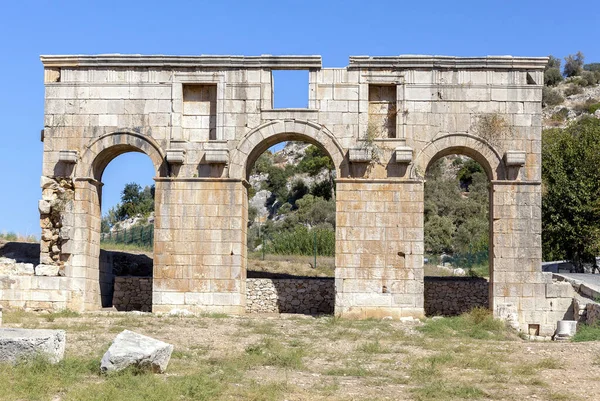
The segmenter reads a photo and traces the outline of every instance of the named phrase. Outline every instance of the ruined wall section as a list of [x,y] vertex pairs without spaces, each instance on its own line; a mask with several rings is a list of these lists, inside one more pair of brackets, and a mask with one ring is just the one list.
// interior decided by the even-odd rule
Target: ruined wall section
[[[102,170],[114,157],[129,150],[148,152],[157,170],[157,199],[154,300],[156,310],[181,307],[239,312],[244,310],[245,239],[244,169],[252,151],[286,139],[303,138],[339,151],[335,158],[338,171],[338,209],[336,291],[340,313],[359,316],[423,314],[423,253],[422,178],[430,161],[449,153],[463,153],[483,164],[492,182],[494,234],[493,269],[500,267],[492,282],[494,305],[505,310],[516,307],[521,328],[528,324],[529,285],[547,284],[539,274],[541,244],[535,221],[539,220],[541,131],[541,90],[546,59],[502,57],[464,58],[417,56],[383,57],[351,57],[348,68],[322,69],[320,56],[210,56],[188,57],[106,55],[102,56],[44,56],[46,88],[43,183],[72,179],[75,186],[72,229],[64,230],[65,221],[41,223],[48,227],[46,258],[85,288],[85,308],[96,308],[108,294],[101,294],[99,269],[100,191]],[[309,96],[307,109],[273,109],[272,69],[304,69],[309,71]],[[229,193],[236,199],[226,204],[211,195],[213,190]],[[536,289],[533,298],[547,301]],[[503,224],[518,228],[503,231]]]

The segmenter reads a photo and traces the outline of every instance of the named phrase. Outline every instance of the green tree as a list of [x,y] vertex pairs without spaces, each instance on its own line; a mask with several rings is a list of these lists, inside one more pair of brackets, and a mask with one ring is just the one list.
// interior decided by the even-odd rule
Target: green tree
[[309,145],[306,150],[305,155],[300,162],[298,166],[299,171],[307,173],[312,176],[317,175],[322,169],[333,170],[333,163],[329,155],[320,148],[313,145]]
[[583,69],[586,71],[597,72],[600,72],[600,63],[591,63],[583,65]]
[[335,227],[335,202],[332,200],[328,201],[322,198],[313,196],[309,194],[296,202],[298,206],[297,216],[300,222],[304,225],[311,227],[319,225],[328,225],[331,227]]
[[550,129],[544,131],[542,139],[542,172],[543,186],[542,219],[542,234],[543,256],[545,260],[569,260],[581,268],[583,263],[595,263],[595,257],[600,254],[600,168],[600,120],[592,118],[584,118],[564,129]]
[[565,64],[563,70],[564,76],[569,77],[580,75],[583,69],[584,61],[584,57],[583,52],[579,51],[574,55],[568,55],[565,59]]
[[[489,186],[487,177],[482,167],[472,159],[461,160],[456,158],[449,167],[445,159],[440,159],[429,167],[426,173],[425,194],[425,221],[424,225],[425,235],[425,252],[435,254],[446,253],[453,254],[486,251],[488,246],[489,230]],[[457,169],[455,174],[451,174],[452,168]]]
[[561,72],[560,72],[561,60],[551,55],[550,54],[548,63],[545,68],[544,73],[544,84],[548,86],[553,86],[557,84],[563,80]]
[[287,176],[284,170],[276,166],[272,166],[267,170],[268,172],[267,187],[269,191],[271,191],[277,200],[281,203],[286,203],[289,193],[287,189]]
[[549,55],[548,58],[549,58],[548,63],[545,68],[545,72],[546,71],[550,69],[560,69],[561,64],[561,60],[559,58],[552,56],[554,55]]

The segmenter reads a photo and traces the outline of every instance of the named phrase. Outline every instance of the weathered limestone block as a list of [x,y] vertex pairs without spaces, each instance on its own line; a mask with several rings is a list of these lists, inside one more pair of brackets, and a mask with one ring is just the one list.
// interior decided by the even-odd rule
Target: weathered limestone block
[[147,369],[155,373],[163,373],[167,368],[173,349],[173,345],[127,330],[123,330],[115,339],[101,360],[101,371],[105,372],[114,371],[119,371],[133,365],[143,369]]
[[34,266],[30,263],[23,263],[17,262],[13,259],[8,258],[4,257],[0,257],[0,275],[33,275],[34,271]]
[[64,355],[66,340],[65,331],[59,330],[23,329],[4,328],[0,330],[0,362],[9,362],[14,363],[20,360],[35,356],[39,354],[48,358],[51,363],[56,363],[63,359]]
[[35,275],[38,276],[58,276],[59,274],[59,266],[55,265],[45,264],[41,264],[35,267]]

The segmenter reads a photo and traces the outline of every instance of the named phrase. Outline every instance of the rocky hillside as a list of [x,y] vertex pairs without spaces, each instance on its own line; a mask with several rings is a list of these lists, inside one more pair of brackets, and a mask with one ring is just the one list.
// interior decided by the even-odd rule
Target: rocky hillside
[[[255,217],[250,223],[257,222],[264,222],[269,219],[281,219],[282,215],[278,213],[279,209],[287,203],[298,199],[297,194],[293,194],[295,188],[303,185],[308,191],[318,185],[329,188],[330,194],[325,197],[330,198],[333,194],[333,181],[334,177],[331,162],[327,163],[323,158],[329,158],[312,145],[302,142],[287,142],[281,150],[272,153],[268,151],[263,154],[255,164],[249,179],[251,187],[249,194],[249,207],[254,210],[250,213]],[[286,181],[272,175],[279,175],[277,170],[282,171]],[[276,187],[281,184],[285,185],[280,190],[284,196],[277,196],[278,189]],[[310,163],[315,159],[320,159],[315,163]],[[284,194],[287,190],[287,200]]]
[[585,86],[578,85],[576,80],[567,80],[551,88],[547,86],[544,90],[543,125],[544,128],[564,127],[571,122],[585,116],[590,116],[600,119],[600,84]]

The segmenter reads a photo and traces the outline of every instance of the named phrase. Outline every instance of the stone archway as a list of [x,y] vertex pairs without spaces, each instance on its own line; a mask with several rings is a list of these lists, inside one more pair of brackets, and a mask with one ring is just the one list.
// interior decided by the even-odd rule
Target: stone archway
[[106,134],[101,136],[90,143],[82,155],[75,172],[75,177],[83,178],[81,177],[91,178],[100,181],[105,168],[113,159],[122,154],[130,152],[136,152],[145,153],[151,159],[156,171],[157,177],[167,177],[170,169],[165,159],[165,154],[158,143],[151,137],[132,131],[125,130]]
[[489,219],[489,243],[488,247],[489,273],[489,308],[494,311],[494,262],[496,257],[494,247],[498,240],[494,230],[494,184],[506,179],[506,167],[500,153],[488,142],[481,137],[466,133],[441,135],[435,138],[425,146],[417,156],[411,170],[411,177],[423,178],[429,166],[442,157],[455,154],[467,156],[476,161],[484,170],[487,176],[489,185],[488,205]]
[[[231,155],[230,178],[246,181],[255,162],[269,148],[278,143],[289,141],[299,141],[311,144],[321,149],[331,158],[337,176],[348,172],[347,161],[343,149],[332,134],[325,127],[309,122],[295,120],[293,121],[275,121],[264,124],[245,135]],[[333,312],[334,298],[334,280],[330,278],[315,281],[309,285],[306,278],[296,277],[290,277],[281,280],[274,277],[270,283],[261,285],[271,285],[278,297],[272,302],[277,302],[276,310],[296,311],[290,313],[307,313],[298,311],[303,310],[291,304],[278,296],[285,293],[294,293],[296,302],[299,296],[304,299],[303,305],[307,306],[306,301],[311,298],[302,292],[309,291],[310,295],[317,295],[316,290],[318,286],[318,293],[328,300],[325,308],[317,303],[310,306],[310,310]],[[247,232],[245,231],[242,237],[242,245],[244,254],[248,254]],[[256,286],[255,278],[247,278],[246,285],[250,290]],[[254,306],[250,305],[246,310],[251,312]],[[247,188],[244,187],[244,197],[247,197]],[[298,288],[305,288],[297,294],[295,293]],[[262,305],[263,308],[269,305]]]
[[444,156],[452,154],[461,154],[470,157],[479,163],[485,170],[489,180],[504,180],[507,172],[501,155],[491,144],[481,137],[467,133],[456,133],[454,134],[446,134],[438,136],[431,141],[417,154],[411,168],[410,173],[410,178],[418,178],[423,176],[428,166],[434,161]]
[[[149,157],[154,167],[155,177],[168,177],[169,168],[165,158],[165,153],[157,142],[151,137],[132,131],[125,130],[105,134],[93,140],[86,146],[74,172],[74,178],[75,198],[73,204],[74,219],[71,237],[72,247],[75,251],[77,258],[71,258],[69,265],[69,276],[85,278],[85,288],[84,301],[85,309],[91,310],[112,305],[112,296],[114,277],[112,270],[112,264],[107,254],[101,257],[100,244],[102,184],[101,180],[104,171],[108,164],[117,157],[125,153],[132,152],[144,153]],[[161,188],[156,188],[156,206],[157,214],[160,209]]]
[[290,120],[288,121],[271,121],[260,126],[247,133],[240,141],[230,157],[230,167],[229,174],[230,178],[245,180],[249,174],[248,169],[261,154],[270,147],[279,142],[296,140],[308,142],[325,150],[334,162],[337,178],[347,174],[348,164],[344,150],[335,137],[327,128],[313,122],[298,120]]

